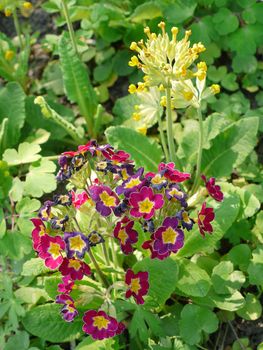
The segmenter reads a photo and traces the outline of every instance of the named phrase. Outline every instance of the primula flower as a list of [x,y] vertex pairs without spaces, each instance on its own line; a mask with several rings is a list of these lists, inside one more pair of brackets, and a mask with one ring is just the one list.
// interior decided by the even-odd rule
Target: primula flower
[[142,217],[147,220],[151,219],[153,216],[155,212],[155,210],[160,209],[164,204],[164,200],[162,194],[154,194],[152,188],[149,188],[144,186],[140,190],[140,191],[135,193],[131,193],[131,194],[129,198],[129,203],[131,206],[130,214],[135,217]]
[[88,236],[87,239],[88,237],[89,244],[91,247],[101,243],[105,242],[105,241],[101,234],[96,231],[92,231]]
[[124,199],[118,206],[113,209],[113,211],[115,215],[115,216],[119,217],[123,215],[127,210],[129,206],[129,204],[128,206],[129,203],[128,199]]
[[83,327],[83,331],[88,334],[92,336],[92,338],[96,340],[100,340],[113,337],[116,335],[121,333],[125,328],[123,324],[118,322],[116,319],[108,315],[103,311],[90,310],[85,313],[83,319],[84,323]]
[[39,246],[41,237],[46,234],[47,234],[47,231],[45,226],[42,220],[37,218],[32,218],[31,221],[35,227],[32,231],[33,250],[37,251]]
[[54,196],[53,199],[55,205],[59,205],[58,204],[65,206],[70,206],[72,202],[72,196],[70,192],[69,194],[57,195]]
[[217,201],[219,201],[219,202],[223,201],[224,196],[221,190],[220,186],[215,184],[215,178],[213,177],[211,177],[208,181],[205,175],[202,175],[201,177],[205,183],[206,188],[208,192],[211,196],[213,198]]
[[78,194],[77,194],[73,191],[71,191],[72,199],[72,203],[75,208],[78,209],[87,201],[89,200],[89,198],[88,194],[84,191]]
[[183,173],[174,168],[176,167],[175,166],[174,163],[170,163],[164,164],[166,163],[160,163],[158,167],[158,171],[166,178],[170,180],[172,182],[179,183],[189,179],[192,176],[188,173]]
[[69,258],[64,258],[62,263],[59,268],[59,270],[63,276],[69,276],[73,281],[82,279],[84,275],[90,275],[91,273],[90,267],[87,264],[80,260],[74,258],[68,259]]
[[39,244],[37,249],[38,251],[39,257],[45,260],[45,265],[51,269],[53,270],[60,266],[63,260],[63,258],[61,254],[62,252],[65,248],[65,243],[61,237],[57,236],[53,237],[48,235],[43,235],[40,239],[40,244]]
[[157,259],[162,260],[170,256],[170,252],[168,251],[165,253],[164,254],[160,254],[158,251],[154,250],[154,234],[152,234],[151,237],[151,239],[146,241],[142,244],[142,248],[145,249],[149,249],[151,253],[151,259],[159,258]]
[[63,306],[61,310],[61,313],[64,320],[68,322],[72,322],[77,315],[78,315],[78,311],[77,311],[75,306],[74,301],[69,295],[66,294],[62,294],[57,296],[55,301],[59,304],[63,304]]
[[185,192],[183,192],[177,184],[170,184],[169,188],[165,190],[166,198],[167,196],[168,200],[175,201],[179,201],[183,207],[187,207],[187,203],[186,200],[187,196]]
[[188,230],[189,232],[192,228],[194,223],[194,220],[190,218],[187,212],[187,211],[182,210],[178,212],[176,216],[181,222],[182,227]]
[[153,246],[153,250],[158,252],[158,254],[162,255],[168,253],[175,253],[183,247],[184,241],[184,234],[182,230],[178,228],[178,219],[175,217],[167,217],[163,222],[161,227],[159,227],[153,235],[154,242]]
[[137,172],[122,183],[122,185],[121,185],[116,188],[116,192],[118,195],[123,194],[127,197],[129,196],[131,192],[134,192],[141,188],[145,183],[145,181],[143,178],[143,176],[144,168],[139,168]]
[[102,185],[98,186],[95,185],[90,187],[91,197],[96,203],[96,210],[103,216],[109,216],[114,208],[118,205],[120,201],[116,194],[112,191],[110,187]]
[[112,159],[113,164],[117,164],[117,165],[125,163],[133,163],[133,161],[128,158],[130,158],[130,154],[125,152],[126,151],[121,150],[116,152],[112,155],[111,161]]
[[65,232],[64,235],[64,240],[66,244],[66,249],[67,257],[69,258],[73,258],[71,257],[76,256],[80,259],[84,257],[86,251],[88,251],[89,247],[89,239],[85,235],[80,232]]
[[55,203],[51,201],[48,201],[44,202],[44,204],[45,205],[40,208],[38,216],[44,221],[49,221],[52,217],[51,209],[54,204]]
[[142,227],[144,231],[144,232],[148,232],[153,233],[155,229],[154,227],[154,223],[152,219],[148,220],[144,220],[143,224],[142,222]]
[[70,219],[69,218],[67,214],[64,218],[60,219],[57,217],[52,217],[50,220],[51,228],[55,230],[60,230],[64,231],[65,230],[65,226],[66,222]]
[[145,175],[145,177],[149,180],[150,184],[151,187],[157,190],[161,190],[163,188],[167,186],[167,180],[164,176],[159,173],[155,174],[150,172]]
[[66,276],[62,277],[62,283],[58,284],[58,292],[61,293],[69,294],[72,290],[74,285],[74,281],[71,280],[70,276]]
[[129,218],[125,217],[120,221],[118,222],[117,223],[114,229],[114,237],[118,239],[120,243],[121,247],[122,250],[124,254],[129,254],[133,252],[133,249],[132,244],[136,243],[138,240],[138,233],[133,228],[134,225],[134,221],[131,221]]
[[130,269],[128,269],[125,276],[125,283],[127,284],[128,288],[125,294],[126,298],[131,298],[129,297],[133,296],[137,304],[143,304],[144,302],[143,296],[145,296],[148,292],[149,286],[148,277],[148,272],[139,272],[136,274]]
[[198,214],[198,222],[199,230],[202,236],[205,236],[205,232],[207,232],[211,234],[213,232],[213,228],[211,224],[209,223],[212,222],[214,220],[215,216],[213,208],[210,208],[206,207],[206,203],[205,201],[202,205],[201,211]]

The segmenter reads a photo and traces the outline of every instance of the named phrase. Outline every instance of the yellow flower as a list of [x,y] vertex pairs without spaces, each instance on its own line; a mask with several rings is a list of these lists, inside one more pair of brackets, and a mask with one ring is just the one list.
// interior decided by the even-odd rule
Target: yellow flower
[[6,8],[4,12],[6,17],[9,17],[13,14],[12,13],[11,9],[7,8]]
[[31,3],[27,1],[23,3],[23,7],[28,10],[31,9],[32,9],[32,3]]
[[207,66],[205,62],[199,62],[197,65],[198,71],[194,73],[194,77],[195,76],[200,80],[204,80],[206,78]]
[[132,119],[135,121],[137,121],[141,120],[141,116],[140,113],[134,112],[132,115]]
[[212,84],[210,88],[211,91],[213,95],[220,93],[220,86],[217,84]]
[[147,131],[147,127],[146,126],[142,126],[142,127],[137,128],[137,131],[140,133],[144,135],[146,135]]
[[128,64],[130,64],[128,65],[132,67],[139,66],[139,61],[137,57],[138,56],[132,56],[131,59]]
[[128,91],[130,94],[134,94],[137,90],[136,85],[132,84],[130,84],[128,90]]
[[15,54],[16,53],[12,50],[7,50],[5,53],[5,60],[9,61],[12,60]]

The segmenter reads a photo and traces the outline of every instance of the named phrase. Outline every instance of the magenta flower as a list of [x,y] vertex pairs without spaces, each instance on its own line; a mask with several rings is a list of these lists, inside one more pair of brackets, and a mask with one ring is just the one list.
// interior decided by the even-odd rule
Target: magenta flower
[[139,168],[139,170],[133,175],[132,175],[125,180],[122,184],[116,188],[116,192],[118,195],[123,194],[127,197],[129,197],[130,193],[135,192],[141,188],[145,183],[145,179],[143,179],[143,176],[144,168]]
[[90,275],[91,273],[90,267],[85,263],[80,260],[73,258],[72,259],[64,258],[62,263],[59,268],[59,270],[63,276],[69,276],[73,281],[82,279],[84,275]]
[[92,201],[93,199],[96,203],[96,210],[103,216],[109,216],[114,208],[118,205],[120,201],[116,194],[112,191],[110,187],[102,185],[98,186],[95,185],[90,187]]
[[78,194],[77,194],[73,191],[71,191],[72,199],[72,203],[75,208],[78,209],[86,202],[89,198],[88,194],[84,191],[82,193]]
[[39,257],[45,260],[45,265],[51,269],[53,270],[59,267],[63,261],[62,252],[65,248],[65,243],[61,237],[57,236],[53,237],[48,235],[43,235],[40,239],[40,244],[39,244],[37,249],[39,254]]
[[183,173],[176,169],[174,163],[170,163],[164,164],[166,163],[160,163],[158,167],[158,171],[166,178],[173,182],[179,183],[189,179],[192,176],[188,173]]
[[199,230],[202,236],[205,236],[205,232],[208,232],[210,235],[213,231],[213,228],[210,222],[212,222],[214,219],[215,217],[214,210],[215,209],[206,207],[206,203],[205,201],[202,205],[201,211],[198,214],[198,222]]
[[121,221],[117,222],[117,223],[114,229],[114,237],[118,239],[120,243],[121,247],[121,251],[122,250],[124,254],[129,254],[133,252],[133,249],[132,244],[136,243],[138,240],[138,232],[133,229],[134,223],[135,222],[126,217],[124,217]]
[[213,177],[208,180],[206,179],[205,175],[202,175],[201,177],[205,183],[206,188],[208,192],[211,196],[213,198],[217,201],[221,202],[222,201],[223,201],[224,196],[221,190],[220,186],[215,184],[215,178]]
[[113,163],[118,165],[124,163],[130,163],[134,161],[130,160],[129,161],[130,154],[125,152],[126,151],[120,150],[119,150],[112,155],[111,159]]
[[63,305],[61,312],[63,319],[67,322],[72,322],[77,315],[78,315],[78,311],[77,311],[75,306],[74,301],[69,295],[65,294],[62,294],[57,296],[55,302]]
[[129,203],[131,207],[130,214],[135,217],[142,217],[147,220],[151,219],[153,216],[155,212],[155,210],[160,209],[164,204],[164,200],[162,194],[154,194],[152,188],[145,187],[142,187],[138,193],[131,193],[129,200]]
[[148,272],[139,272],[136,274],[130,269],[128,269],[125,276],[125,283],[127,284],[128,288],[125,294],[126,298],[131,298],[129,297],[133,296],[137,304],[143,304],[144,302],[143,296],[145,296],[148,292],[149,288],[149,284],[148,280],[149,276],[148,277]]
[[142,244],[142,248],[145,249],[149,249],[151,253],[151,259],[159,258],[157,259],[162,260],[170,256],[170,252],[168,250],[166,253],[160,254],[158,251],[154,250],[154,236],[152,233],[151,238],[151,239],[146,241]]
[[146,179],[148,179],[151,187],[157,190],[161,190],[163,188],[167,186],[167,180],[164,176],[159,173],[154,173],[150,172],[145,175]]
[[69,294],[72,290],[74,285],[74,281],[71,280],[70,276],[66,276],[62,277],[62,283],[58,284],[58,292],[61,293]]
[[118,322],[116,319],[108,315],[103,311],[90,310],[85,313],[83,319],[84,323],[83,327],[83,331],[88,334],[91,335],[94,340],[100,340],[113,337],[116,335],[121,333],[125,328],[123,324]]
[[80,259],[84,257],[86,251],[88,251],[89,247],[89,242],[88,237],[87,237],[80,232],[65,232],[64,235],[64,240],[66,244],[66,249],[67,257],[69,258],[73,258],[71,257],[76,256]]
[[41,237],[46,234],[47,234],[47,231],[45,226],[42,220],[37,218],[32,218],[31,221],[35,227],[32,231],[33,250],[37,251],[39,246]]

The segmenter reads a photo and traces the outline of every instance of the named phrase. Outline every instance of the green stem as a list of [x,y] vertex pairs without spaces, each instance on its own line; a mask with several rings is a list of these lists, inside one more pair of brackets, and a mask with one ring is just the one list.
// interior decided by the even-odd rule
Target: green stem
[[199,142],[197,160],[197,164],[195,178],[194,184],[192,189],[192,193],[194,193],[198,188],[200,180],[201,166],[202,159],[203,141],[203,122],[202,117],[201,108],[200,106],[197,110],[199,123]]
[[67,4],[65,0],[61,0],[63,10],[69,32],[73,48],[74,48],[76,54],[79,56],[79,52],[78,52],[76,40],[74,31],[72,23],[70,19],[68,8]]
[[173,128],[172,115],[171,96],[171,89],[172,88],[168,87],[166,89],[166,115],[167,131],[167,135],[169,151],[169,160],[175,163],[176,161],[176,154],[174,141],[173,134]]
[[22,38],[21,29],[17,14],[16,8],[14,8],[13,13],[14,24],[17,35],[19,39],[20,49],[22,50],[24,47]]
[[165,138],[162,126],[162,121],[160,115],[159,111],[158,113],[157,111],[157,117],[159,128],[160,136],[163,149],[165,155],[166,161],[167,163],[169,160],[169,154]]
[[91,251],[90,249],[88,252],[88,253],[91,260],[101,280],[107,289],[110,285],[108,281],[103,273],[100,268],[94,256]]

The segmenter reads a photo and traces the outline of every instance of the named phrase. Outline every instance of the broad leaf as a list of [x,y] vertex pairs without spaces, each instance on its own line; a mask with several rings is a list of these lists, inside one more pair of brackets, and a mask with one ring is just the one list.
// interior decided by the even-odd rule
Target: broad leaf
[[33,259],[28,260],[24,263],[22,272],[22,276],[37,276],[43,274],[44,274],[49,271],[49,267],[48,269],[44,264],[44,263],[43,259],[39,258],[31,258]]
[[25,143],[21,143],[18,147],[18,152],[14,149],[8,149],[4,152],[3,157],[3,159],[7,162],[9,166],[19,165],[22,164],[31,163],[36,161],[42,157],[38,154],[41,150],[40,146],[36,144],[31,144],[27,142],[23,142]]

